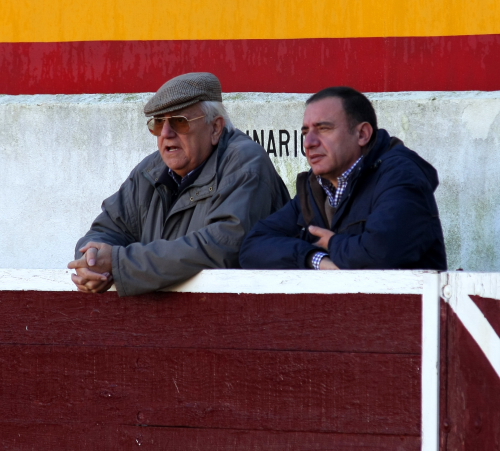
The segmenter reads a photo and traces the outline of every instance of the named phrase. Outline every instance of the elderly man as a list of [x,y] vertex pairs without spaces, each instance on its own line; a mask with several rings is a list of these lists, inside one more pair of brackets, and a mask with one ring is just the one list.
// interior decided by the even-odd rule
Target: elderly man
[[190,73],[173,78],[163,85],[144,107],[145,116],[152,116],[147,123],[149,131],[157,137],[158,151],[150,155],[137,165],[117,192],[103,202],[101,214],[96,218],[87,234],[77,243],[75,260],[69,263],[68,267],[77,270],[72,279],[81,292],[104,292],[114,283],[120,296],[140,294],[160,289],[189,278],[205,268],[238,268],[238,253],[244,236],[258,220],[266,217],[280,208],[289,200],[288,192],[263,148],[232,125],[222,104],[221,86],[217,77],[209,73]]
[[377,128],[377,119],[370,101],[361,93],[349,87],[334,87],[322,90],[307,100],[302,129],[306,154],[311,170],[297,175],[297,196],[282,209],[256,225],[247,237],[241,249],[240,262],[243,268],[324,269],[424,269],[447,270],[444,241],[434,193],[438,183],[437,172],[431,165],[403,145],[402,141]]

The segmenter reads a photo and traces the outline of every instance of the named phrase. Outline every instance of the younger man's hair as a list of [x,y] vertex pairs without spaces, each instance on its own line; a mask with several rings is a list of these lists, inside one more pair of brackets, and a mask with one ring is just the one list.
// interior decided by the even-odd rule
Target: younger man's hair
[[307,105],[320,100],[331,97],[336,97],[342,100],[343,107],[345,112],[351,129],[360,123],[367,122],[372,126],[374,132],[371,138],[370,143],[375,139],[377,130],[378,130],[376,114],[372,104],[367,97],[360,92],[350,87],[341,86],[339,87],[332,87],[326,88],[311,96],[306,102]]

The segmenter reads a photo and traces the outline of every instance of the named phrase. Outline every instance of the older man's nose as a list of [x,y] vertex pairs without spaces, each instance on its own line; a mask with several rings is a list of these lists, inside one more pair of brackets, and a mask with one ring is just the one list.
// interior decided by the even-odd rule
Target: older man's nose
[[166,138],[170,138],[174,136],[175,136],[176,133],[169,123],[168,119],[167,118],[164,122],[161,134],[162,137]]

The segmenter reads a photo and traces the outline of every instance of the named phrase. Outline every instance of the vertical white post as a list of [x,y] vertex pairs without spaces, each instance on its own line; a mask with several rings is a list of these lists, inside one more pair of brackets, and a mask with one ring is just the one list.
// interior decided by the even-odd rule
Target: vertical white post
[[422,360],[421,383],[421,419],[422,429],[421,433],[422,441],[421,451],[439,451],[439,392],[440,350],[440,275],[436,273],[429,273],[424,275],[423,284],[422,307]]

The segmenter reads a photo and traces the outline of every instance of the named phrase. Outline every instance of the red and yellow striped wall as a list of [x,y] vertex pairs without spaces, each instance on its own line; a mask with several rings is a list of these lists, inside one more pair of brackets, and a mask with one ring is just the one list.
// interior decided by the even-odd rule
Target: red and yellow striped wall
[[314,92],[326,86],[347,84],[367,92],[429,90],[500,90],[500,2],[495,0],[318,0],[307,2],[299,0],[87,0],[78,2],[65,0],[2,0],[0,7],[0,94],[79,93],[114,93],[155,91],[167,78],[189,71],[211,71],[220,77],[225,92],[249,91],[272,92]]

